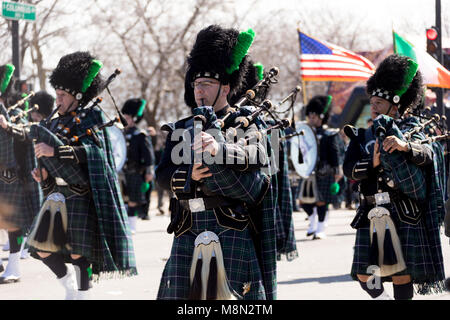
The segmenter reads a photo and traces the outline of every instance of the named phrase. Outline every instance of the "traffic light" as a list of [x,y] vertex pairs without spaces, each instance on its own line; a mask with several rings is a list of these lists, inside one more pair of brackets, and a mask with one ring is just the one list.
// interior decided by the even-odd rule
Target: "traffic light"
[[438,36],[438,32],[435,27],[432,27],[427,29],[426,28],[427,45],[427,52],[437,60],[439,61],[439,47],[438,42],[439,38]]

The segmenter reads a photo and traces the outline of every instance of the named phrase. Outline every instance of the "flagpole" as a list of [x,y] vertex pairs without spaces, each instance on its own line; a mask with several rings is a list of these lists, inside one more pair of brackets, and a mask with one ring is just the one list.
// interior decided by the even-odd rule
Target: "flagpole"
[[[305,107],[307,103],[307,101],[306,83],[302,76],[300,71],[300,76],[302,89],[303,103]],[[301,63],[301,57],[302,53],[301,44],[301,37],[300,33],[301,33],[299,25],[297,28],[299,40],[300,56],[300,65]],[[301,66],[300,69],[301,71]]]

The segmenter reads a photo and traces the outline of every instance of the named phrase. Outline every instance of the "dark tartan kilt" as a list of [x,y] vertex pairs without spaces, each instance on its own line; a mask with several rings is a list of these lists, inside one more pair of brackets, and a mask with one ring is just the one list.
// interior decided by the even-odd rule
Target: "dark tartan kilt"
[[[397,221],[395,223],[400,240],[407,269],[394,275],[411,275],[414,284],[427,284],[431,286],[437,282],[445,279],[443,268],[443,261],[439,238],[439,228],[428,228],[432,231],[426,231],[426,219],[424,215],[417,225],[412,225]],[[353,261],[351,271],[351,275],[354,280],[357,280],[356,274],[369,274],[367,271],[369,264],[370,238],[369,227],[357,229],[354,250]],[[430,241],[431,236],[434,239]]]
[[320,177],[316,175],[317,186],[318,192],[317,198],[317,202],[325,202],[326,204],[335,203],[337,202],[338,198],[336,195],[332,195],[330,191],[330,187],[334,182],[334,176],[332,175],[322,176]]
[[179,300],[188,299],[190,286],[190,270],[195,239],[197,235],[206,230],[215,232],[219,237],[223,255],[226,272],[230,287],[237,293],[242,296],[244,283],[249,282],[251,283],[250,291],[244,295],[244,299],[253,300],[262,300],[266,298],[263,284],[261,271],[258,262],[255,249],[250,235],[249,226],[242,231],[227,229],[218,225],[213,210],[208,210],[201,212],[193,213],[193,225],[191,229],[178,237],[174,238],[170,257],[165,266],[162,276],[158,293],[157,299],[171,300],[169,299]]
[[134,202],[140,203],[142,204],[147,202],[146,192],[142,192],[142,186],[144,182],[145,182],[143,177],[142,174],[136,173],[131,174],[129,173],[125,173],[125,192],[128,197],[129,201]]
[[[67,241],[71,248],[70,252],[64,249],[62,253],[66,255],[71,254],[75,254],[83,256],[92,261],[96,252],[95,246],[96,242],[95,234],[96,230],[95,214],[92,211],[93,202],[89,194],[83,195],[78,195],[69,190],[68,187],[56,186],[54,192],[61,192],[66,198],[66,203],[68,218]],[[36,219],[33,224],[33,228],[35,227]],[[31,247],[32,251],[35,251],[35,248]]]
[[3,217],[7,223],[19,228],[21,228],[24,235],[30,230],[33,220],[38,213],[40,209],[42,198],[42,194],[39,185],[35,182],[24,182],[17,180],[10,184],[5,183],[4,181],[0,180],[0,204],[7,207],[8,213]]

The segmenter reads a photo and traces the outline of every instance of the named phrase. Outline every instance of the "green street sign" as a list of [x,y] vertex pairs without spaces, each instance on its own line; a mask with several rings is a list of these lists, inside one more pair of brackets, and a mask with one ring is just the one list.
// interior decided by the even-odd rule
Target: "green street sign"
[[17,20],[21,20],[36,21],[36,6],[34,5],[26,4],[22,3],[12,2],[2,1],[2,16],[7,19]]

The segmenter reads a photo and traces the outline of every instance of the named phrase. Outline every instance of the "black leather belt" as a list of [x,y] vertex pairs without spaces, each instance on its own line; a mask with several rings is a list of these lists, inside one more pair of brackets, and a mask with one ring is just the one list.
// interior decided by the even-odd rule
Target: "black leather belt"
[[187,200],[179,200],[180,206],[185,210],[189,210],[194,212],[197,211],[204,211],[202,210],[192,210],[193,205],[195,205],[198,203],[203,203],[204,209],[207,210],[213,209],[219,207],[231,206],[233,203],[225,198],[223,197],[218,196],[216,197],[212,197],[198,198]]
[[374,197],[374,195],[368,196],[362,195],[361,193],[361,204],[372,205],[376,205],[375,195]]

